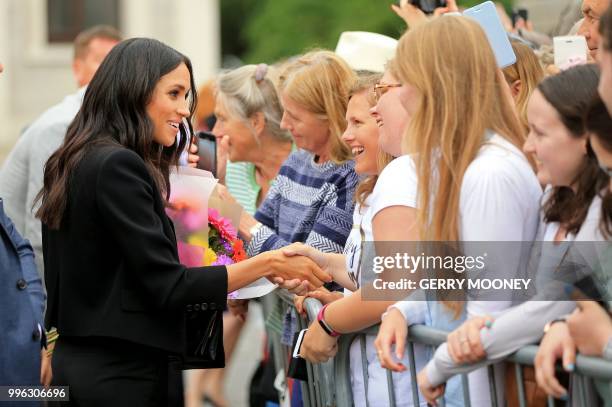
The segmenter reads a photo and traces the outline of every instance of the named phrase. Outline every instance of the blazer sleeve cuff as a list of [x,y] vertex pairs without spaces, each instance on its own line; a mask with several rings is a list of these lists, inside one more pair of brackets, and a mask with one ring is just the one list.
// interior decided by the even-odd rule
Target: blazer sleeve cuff
[[224,310],[227,303],[227,291],[228,285],[227,270],[225,266],[207,266],[209,267],[190,268],[185,270],[185,275],[183,281],[180,285],[174,292],[175,301],[183,304],[187,310]]

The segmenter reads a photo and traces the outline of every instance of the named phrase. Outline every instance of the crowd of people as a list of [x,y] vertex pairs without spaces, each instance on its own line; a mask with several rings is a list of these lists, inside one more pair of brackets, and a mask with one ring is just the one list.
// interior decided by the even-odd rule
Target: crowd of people
[[[0,170],[0,303],[3,334],[0,362],[0,385],[70,386],[70,406],[200,405],[202,397],[216,406],[228,405],[223,394],[224,363],[229,361],[248,312],[248,300],[228,300],[226,294],[264,277],[294,294],[294,306],[281,322],[284,342],[290,345],[296,329],[295,313],[303,313],[306,298],[317,298],[324,306],[304,335],[299,354],[311,363],[322,363],[336,356],[339,336],[379,324],[378,334],[366,335],[365,350],[356,341],[350,347],[350,379],[355,406],[386,406],[389,369],[397,406],[413,406],[413,381],[418,381],[420,405],[464,406],[461,374],[468,374],[469,399],[474,406],[517,405],[503,359],[527,344],[540,344],[533,369],[525,371],[524,379],[532,384],[528,405],[545,405],[545,394],[567,401],[580,383],[569,379],[578,353],[612,360],[611,278],[612,193],[612,3],[608,0],[582,0],[583,18],[571,28],[586,38],[590,57],[566,67],[550,66],[523,21],[508,29],[517,63],[500,70],[486,33],[477,22],[458,14],[454,0],[429,18],[406,0],[391,7],[409,26],[399,41],[373,33],[344,33],[335,52],[317,49],[274,64],[247,65],[219,74],[200,95],[206,109],[194,120],[198,98],[190,58],[154,39],[125,39],[112,27],[94,27],[76,37],[73,70],[80,90],[50,109],[28,126]],[[467,288],[459,296],[413,290],[400,301],[368,297],[367,246],[373,242],[454,242],[458,248],[469,242],[527,243],[529,253],[524,257],[508,249],[503,262],[489,262],[488,272],[511,279],[530,267],[534,274],[536,293],[525,301],[483,298]],[[169,173],[179,165],[196,166],[198,159],[194,127],[207,126],[217,139],[218,194],[224,202],[239,203],[244,209],[237,228],[250,258],[236,264],[187,268],[179,260],[174,227],[165,212],[170,193]],[[420,324],[449,332],[446,342],[433,351],[417,343],[410,355],[405,348],[411,325]],[[597,381],[581,388],[590,406],[611,403],[610,382]],[[192,350],[193,333],[187,322],[197,313],[206,323]],[[492,364],[496,382],[493,390],[482,362]],[[587,263],[578,271],[575,252]],[[182,370],[191,369],[183,391]],[[408,368],[414,356],[417,378]]]

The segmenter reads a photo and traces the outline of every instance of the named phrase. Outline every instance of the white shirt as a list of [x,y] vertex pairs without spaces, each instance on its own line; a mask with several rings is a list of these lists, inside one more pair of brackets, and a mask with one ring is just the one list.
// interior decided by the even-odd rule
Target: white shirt
[[[352,281],[359,287],[360,267],[361,254],[364,242],[373,242],[372,220],[381,210],[393,206],[401,206],[416,207],[416,190],[413,186],[417,179],[410,180],[406,178],[406,173],[416,173],[409,168],[414,165],[411,159],[407,156],[397,158],[387,165],[379,177],[373,191],[365,201],[364,206],[356,205],[353,216],[353,227],[346,242],[344,252],[346,260],[346,269]],[[363,382],[363,368],[360,342],[355,340],[350,348],[351,381],[354,403],[358,407],[368,405],[372,407],[380,407],[388,405],[387,371],[380,366],[374,345],[375,335],[367,335],[365,339],[365,357],[367,361],[368,394],[365,394],[365,386]],[[409,371],[398,374],[392,374],[397,406],[412,406],[412,399],[411,376]],[[415,344],[415,361],[418,371],[426,364],[428,355],[427,348],[423,345]],[[425,301],[416,301],[412,308],[412,318],[417,319],[416,315],[422,315],[415,323],[424,322],[424,315],[428,309]],[[408,352],[405,352],[402,363],[408,365]],[[426,406],[424,399],[420,394],[421,406]],[[345,289],[345,295],[351,295],[351,291]]]
[[393,206],[399,206],[416,207],[416,174],[413,160],[406,155],[395,159],[387,165],[380,175],[372,192],[366,199],[363,207],[357,204],[353,214],[353,227],[347,239],[344,250],[346,261],[346,268],[350,278],[359,288],[360,274],[359,269],[363,242],[374,242],[372,227],[372,220],[381,210]]
[[[494,242],[501,241],[530,242],[534,240],[537,230],[542,189],[533,170],[524,155],[517,147],[497,134],[493,134],[480,149],[478,154],[467,168],[462,181],[459,204],[459,237],[464,242]],[[468,316],[484,314],[495,314],[511,306],[511,301],[469,301],[467,309]],[[520,256],[517,252],[515,258],[505,258],[504,264],[488,264],[487,274],[494,267],[500,267],[494,274],[503,274],[505,278],[512,278],[513,274],[528,261],[528,256]],[[416,169],[414,164],[405,166],[407,171],[402,176],[402,180],[417,180]],[[406,317],[412,302],[406,302],[397,307]],[[472,246],[464,243],[464,249],[467,255],[473,250],[478,250],[477,243]],[[415,196],[419,183],[410,181]]]

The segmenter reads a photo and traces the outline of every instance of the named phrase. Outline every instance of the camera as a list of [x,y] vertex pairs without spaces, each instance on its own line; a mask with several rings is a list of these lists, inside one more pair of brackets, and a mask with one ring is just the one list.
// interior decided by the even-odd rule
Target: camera
[[446,7],[447,3],[446,0],[409,0],[409,3],[420,9],[427,14],[432,14],[436,8],[442,7]]

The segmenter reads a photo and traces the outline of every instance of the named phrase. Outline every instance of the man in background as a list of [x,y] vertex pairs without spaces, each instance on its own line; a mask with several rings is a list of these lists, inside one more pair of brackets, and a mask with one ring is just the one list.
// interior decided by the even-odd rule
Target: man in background
[[40,276],[44,277],[41,228],[40,221],[34,217],[35,210],[32,209],[35,197],[42,188],[43,182],[44,165],[52,153],[61,145],[69,125],[80,108],[86,88],[104,58],[122,38],[117,30],[108,26],[95,26],[79,34],[74,41],[74,57],[72,65],[73,73],[79,89],[76,93],[67,96],[58,104],[47,110],[28,127],[9,154],[0,172],[0,196],[4,197],[6,213],[13,221],[18,231],[31,242],[34,249],[36,263]]
[[600,41],[599,27],[600,19],[610,4],[610,0],[583,0],[582,7],[583,20],[578,30],[577,35],[585,36],[589,50],[593,59],[595,60]]
[[[41,361],[40,357],[41,347],[44,343],[44,334],[42,326],[45,299],[41,279],[36,270],[33,251],[29,242],[22,238],[4,211],[2,196],[0,194],[0,311],[0,326],[2,330],[0,337],[0,386],[33,386],[39,384]],[[35,403],[24,402],[24,405],[34,405]],[[0,74],[4,68],[0,63]]]

